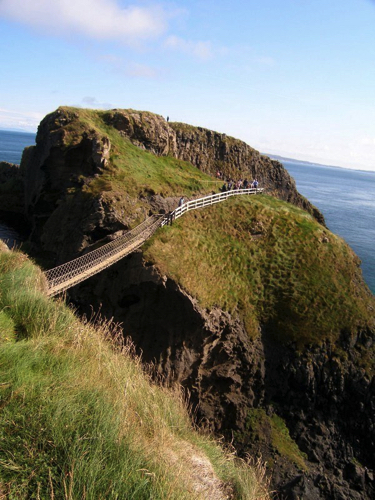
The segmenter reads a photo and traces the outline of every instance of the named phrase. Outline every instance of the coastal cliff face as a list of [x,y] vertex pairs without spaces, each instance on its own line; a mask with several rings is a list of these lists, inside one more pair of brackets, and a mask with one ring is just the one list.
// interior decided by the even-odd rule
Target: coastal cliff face
[[[261,186],[271,194],[309,211],[319,222],[324,223],[323,215],[298,193],[294,181],[280,163],[263,156],[243,142],[212,131],[178,124],[169,124],[161,117],[152,113],[127,110],[115,110],[101,113],[94,116],[85,110],[77,110],[70,108],[60,108],[46,117],[39,126],[35,146],[26,149],[21,164],[25,177],[25,211],[31,230],[30,241],[51,265],[57,265],[73,258],[99,240],[118,231],[131,227],[135,221],[143,220],[150,212],[165,212],[174,209],[182,193],[186,198],[195,197],[217,190],[222,185],[214,182],[218,168],[227,177],[252,179],[258,177]],[[124,144],[133,145],[160,157],[175,158],[193,165],[206,175],[204,180],[199,179],[195,186],[176,186],[165,193],[165,186],[171,182],[169,171],[165,173],[165,183],[157,187],[153,184],[147,187],[150,174],[145,175],[143,183],[122,173],[127,192],[113,181],[119,173],[116,161]]]
[[3,222],[8,223],[22,235],[22,237],[26,237],[28,233],[28,226],[25,215],[25,206],[24,193],[25,189],[24,176],[24,172],[23,168],[16,164],[12,164],[7,162],[0,162],[0,217]]
[[89,316],[96,311],[121,323],[124,332],[132,338],[146,362],[167,382],[178,382],[188,389],[197,420],[232,442],[240,454],[262,457],[269,465],[273,486],[279,493],[279,498],[334,499],[371,499],[374,493],[375,401],[375,384],[373,374],[363,365],[371,361],[374,345],[374,331],[359,328],[355,336],[348,338],[344,333],[336,342],[296,349],[295,343],[281,343],[276,332],[264,324],[257,339],[251,339],[243,322],[238,316],[218,308],[206,309],[175,282],[150,263],[140,250],[104,272],[73,289],[70,294],[75,305]]
[[6,162],[0,162],[0,203],[1,211],[3,212],[23,215],[25,211],[24,196],[24,173],[20,166]]
[[234,444],[240,454],[261,455],[267,462],[280,498],[327,499],[372,499],[374,492],[375,407],[374,398],[374,299],[363,282],[358,259],[348,247],[325,228],[321,214],[297,192],[294,181],[280,163],[263,156],[243,142],[212,131],[167,121],[155,114],[125,110],[99,112],[61,108],[41,121],[35,147],[27,149],[22,161],[26,190],[25,210],[32,230],[30,240],[34,255],[53,265],[63,263],[105,242],[144,219],[151,212],[167,212],[175,207],[181,193],[191,198],[211,193],[217,169],[228,177],[257,177],[268,193],[293,205],[264,196],[264,202],[249,200],[197,212],[157,234],[149,245],[69,291],[70,301],[90,317],[93,312],[115,320],[134,341],[145,362],[152,363],[155,374],[170,383],[178,382],[188,389],[198,422],[208,426]]

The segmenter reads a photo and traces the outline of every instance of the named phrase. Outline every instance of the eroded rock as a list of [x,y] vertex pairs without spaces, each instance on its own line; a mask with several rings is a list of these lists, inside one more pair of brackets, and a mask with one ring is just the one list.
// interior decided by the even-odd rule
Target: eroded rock
[[[341,359],[335,350],[345,348],[345,344],[311,347],[299,353],[293,345],[282,345],[276,339],[274,333],[265,326],[257,339],[251,341],[240,319],[219,309],[205,310],[172,280],[160,274],[158,269],[144,261],[139,251],[70,291],[74,304],[89,315],[93,309],[121,323],[123,329],[133,340],[146,363],[151,363],[158,374],[167,382],[180,383],[188,390],[197,420],[232,441],[241,454],[262,455],[273,470],[273,486],[280,491],[280,498],[343,499],[356,498],[371,499],[374,492],[373,478],[375,438],[375,383],[358,364],[367,335],[358,335],[356,343],[347,352],[346,360]],[[276,414],[282,418],[301,454],[305,453],[305,470],[273,443],[272,430],[264,431],[261,441],[254,440],[246,425],[247,417],[254,408],[264,408],[266,419]]]

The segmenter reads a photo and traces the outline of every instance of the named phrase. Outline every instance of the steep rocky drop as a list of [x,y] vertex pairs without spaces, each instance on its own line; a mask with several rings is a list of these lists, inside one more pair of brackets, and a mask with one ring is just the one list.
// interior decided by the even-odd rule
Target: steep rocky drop
[[[217,274],[206,283],[207,289],[216,284],[216,279],[227,273],[231,263],[240,262],[228,300],[235,295],[238,275],[251,276],[235,306],[216,303],[207,306],[199,296],[197,283],[212,249],[204,240],[209,228],[199,218],[202,228],[190,253],[198,257],[192,289],[182,284],[184,273],[181,247],[172,245],[181,279],[175,278],[162,261],[151,260],[146,250],[137,252],[70,291],[69,299],[89,316],[97,313],[121,323],[125,335],[131,336],[146,363],[152,363],[157,374],[169,382],[178,382],[188,389],[198,422],[209,427],[235,445],[240,454],[261,455],[267,463],[280,498],[333,499],[371,499],[374,493],[375,416],[373,363],[374,343],[374,301],[361,278],[357,258],[329,232],[295,207],[303,208],[322,223],[323,216],[297,192],[294,181],[278,162],[263,156],[241,141],[204,129],[176,123],[168,124],[161,116],[124,109],[101,112],[61,108],[43,120],[39,128],[36,147],[26,149],[21,165],[25,186],[25,211],[31,230],[29,244],[35,256],[44,260],[51,267],[76,257],[134,226],[152,212],[167,212],[176,206],[179,195],[187,193],[191,197],[208,194],[218,169],[226,176],[258,178],[269,194],[293,204],[283,204],[272,198],[252,214],[245,204],[236,204],[239,219],[226,224],[224,210],[209,215],[221,231],[215,240],[223,259],[228,248],[229,260],[219,263]],[[345,294],[350,297],[349,304],[353,320],[342,327],[325,326],[329,314],[340,325],[340,317],[348,317]],[[174,229],[155,238],[162,251]],[[297,299],[312,289],[318,291],[305,304]],[[342,294],[342,303],[333,301],[336,292],[347,285]],[[311,233],[314,252],[310,258],[306,249]],[[285,240],[281,241],[276,221],[285,229]],[[261,264],[253,273],[253,262],[258,254]],[[244,300],[253,293],[254,303]],[[240,245],[244,240],[248,245],[244,251]],[[314,275],[313,269],[325,270]]]
[[[189,390],[198,420],[232,442],[241,454],[259,455],[268,462],[273,476],[273,485],[279,492],[279,498],[336,499],[371,499],[374,492],[375,392],[374,378],[358,365],[365,351],[374,347],[374,333],[362,330],[355,339],[340,338],[336,345],[328,344],[299,351],[292,345],[284,345],[277,340],[273,332],[264,325],[258,339],[251,340],[243,324],[239,319],[220,309],[205,310],[177,284],[143,259],[140,251],[118,263],[110,269],[71,290],[70,295],[76,306],[88,315],[94,311],[120,322],[124,332],[132,338],[147,363],[152,363],[159,375],[171,382],[179,382]],[[284,453],[280,445],[271,438],[273,416],[283,420],[295,444],[300,461],[288,450]],[[262,409],[263,417],[253,425],[248,425],[255,410]],[[337,353],[342,348],[348,355],[344,362]],[[286,440],[285,446],[293,447],[292,441]]]
[[151,113],[128,110],[116,110],[105,112],[97,112],[68,108],[60,108],[44,118],[39,126],[35,146],[26,149],[21,164],[25,177],[25,212],[31,228],[30,240],[52,265],[58,265],[75,257],[87,247],[106,236],[134,224],[134,220],[142,220],[152,211],[167,211],[176,207],[176,201],[184,192],[182,187],[167,195],[160,189],[142,187],[149,180],[146,174],[143,184],[133,185],[138,179],[128,180],[135,192],[131,195],[126,194],[126,180],[124,188],[114,187],[111,179],[118,175],[117,158],[121,159],[120,152],[121,148],[135,156],[141,154],[129,149],[129,141],[137,147],[160,157],[166,156],[187,162],[211,176],[195,188],[195,198],[205,188],[207,194],[213,186],[216,190],[220,185],[213,183],[218,168],[227,177],[252,179],[258,177],[261,184],[269,193],[309,211],[318,221],[325,223],[322,214],[298,193],[294,181],[280,163],[264,156],[243,142],[212,131],[180,124],[169,124],[163,117]]

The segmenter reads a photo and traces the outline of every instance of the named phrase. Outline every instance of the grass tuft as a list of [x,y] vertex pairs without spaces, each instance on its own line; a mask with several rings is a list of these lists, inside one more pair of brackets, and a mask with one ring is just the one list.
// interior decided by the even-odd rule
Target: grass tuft
[[297,444],[291,437],[284,420],[275,413],[271,416],[268,416],[265,410],[260,408],[248,410],[245,422],[245,431],[235,433],[235,438],[238,442],[243,443],[250,441],[253,445],[258,446],[261,450],[263,445],[268,446],[268,442],[274,451],[281,457],[285,458],[293,463],[302,471],[307,471],[308,469],[305,461],[307,457],[305,453],[301,452]]

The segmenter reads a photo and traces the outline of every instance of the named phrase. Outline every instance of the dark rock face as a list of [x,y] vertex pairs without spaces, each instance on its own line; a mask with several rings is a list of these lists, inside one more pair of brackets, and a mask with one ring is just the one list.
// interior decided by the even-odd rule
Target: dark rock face
[[23,177],[23,173],[19,165],[6,162],[2,161],[1,163],[0,161],[0,183],[3,183],[9,180],[16,178],[18,178],[22,179]]
[[[197,419],[232,441],[240,453],[254,455],[261,450],[264,459],[273,462],[273,485],[279,493],[279,498],[338,499],[371,499],[375,491],[375,484],[373,475],[375,440],[375,380],[357,365],[363,349],[370,349],[374,341],[373,332],[360,332],[350,345],[343,337],[338,346],[328,345],[308,349],[299,354],[294,347],[280,345],[275,339],[275,334],[264,326],[258,339],[251,342],[241,321],[220,309],[204,310],[172,280],[160,274],[156,268],[143,261],[141,252],[137,252],[100,274],[72,289],[70,295],[79,309],[90,315],[93,309],[121,323],[124,332],[132,338],[146,363],[153,363],[157,372],[171,382],[177,381],[189,390]],[[282,456],[268,443],[259,444],[247,436],[245,423],[248,410],[262,406],[270,416],[275,412],[284,419],[292,437],[306,456],[307,469],[303,472],[291,461]],[[339,349],[345,351],[344,361],[335,352]]]
[[105,121],[119,131],[122,136],[127,137],[136,145],[141,148],[146,149],[154,154],[160,156],[170,154],[175,157],[177,152],[175,134],[173,130],[163,118],[157,115],[147,112],[143,112],[120,110],[114,110],[109,112],[105,116]]
[[241,177],[251,179],[258,178],[269,194],[274,194],[284,200],[311,211],[311,204],[297,192],[294,180],[289,175],[280,162],[268,158],[241,141],[213,131],[200,128],[186,127],[182,124],[172,123],[171,125],[176,134],[177,151],[176,156],[180,159],[190,162],[205,172],[214,173],[218,170],[222,171],[228,176],[235,178]]
[[219,170],[227,177],[239,178],[258,179],[267,192],[296,205],[308,211],[320,222],[324,224],[324,216],[307,200],[298,193],[294,180],[279,162],[261,154],[244,142],[222,134],[199,127],[194,127],[179,123],[168,123],[160,116],[145,112],[138,112],[126,110],[114,110],[107,113],[105,118],[106,122],[118,130],[122,135],[126,136],[136,145],[148,150],[157,155],[170,155],[181,160],[187,161],[206,173],[213,175]]
[[[218,432],[233,428],[237,421],[241,423],[246,406],[258,404],[263,395],[264,364],[261,360],[263,356],[263,347],[261,342],[252,343],[240,321],[234,319],[227,313],[219,309],[208,311],[204,310],[172,280],[159,274],[157,269],[143,261],[141,252],[136,252],[106,271],[104,275],[98,275],[71,290],[70,296],[75,304],[89,316],[91,312],[91,306],[109,318],[114,317],[122,326],[127,335],[131,336],[146,363],[154,363],[157,370],[167,381],[180,383],[190,389],[193,404],[198,405],[201,416]],[[255,395],[254,391],[254,380],[261,382]]]
[[[297,354],[291,347],[281,347],[265,332],[263,338],[266,360],[265,392],[266,396],[264,404],[276,406],[287,423],[290,431],[302,452],[306,453],[309,463],[310,472],[307,476],[319,490],[321,497],[314,496],[310,498],[371,498],[375,491],[371,471],[375,466],[374,454],[375,444],[375,379],[363,369],[358,367],[364,346],[374,342],[374,333],[362,331],[352,345],[348,345],[342,338],[337,345],[325,345],[321,347],[311,347],[304,353]],[[346,354],[346,360],[338,356],[337,349],[342,349]],[[296,491],[304,492],[300,480]],[[291,488],[292,484],[283,487],[287,493]]]
[[31,227],[30,242],[36,246],[38,255],[43,257],[53,265],[57,265],[69,260],[94,242],[122,228],[114,218],[111,209],[99,195],[96,199],[85,194],[82,189],[87,181],[102,173],[107,163],[111,146],[107,137],[100,137],[93,131],[84,131],[78,142],[70,147],[64,145],[65,126],[77,118],[74,113],[68,114],[58,110],[42,120],[39,127],[35,146],[29,148],[21,163],[25,172],[25,212]]
[[25,216],[24,189],[24,169],[18,165],[5,162],[0,162],[0,219],[19,231],[24,238],[28,233],[28,227]]

